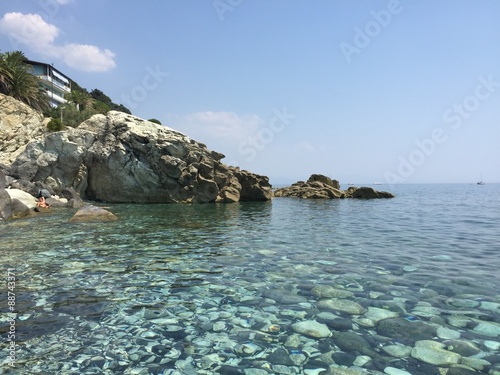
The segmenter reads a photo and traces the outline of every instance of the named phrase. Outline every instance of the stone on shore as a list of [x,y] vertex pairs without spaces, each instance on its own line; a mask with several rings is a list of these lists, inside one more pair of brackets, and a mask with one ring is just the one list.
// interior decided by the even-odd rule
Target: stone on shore
[[72,218],[70,218],[69,222],[99,222],[114,221],[118,219],[116,215],[107,210],[103,208],[92,205],[86,205],[81,208],[74,214]]

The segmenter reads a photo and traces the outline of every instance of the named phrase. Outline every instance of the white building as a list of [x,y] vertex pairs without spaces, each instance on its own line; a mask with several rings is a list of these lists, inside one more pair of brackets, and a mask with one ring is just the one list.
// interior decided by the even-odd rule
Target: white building
[[40,83],[42,87],[46,92],[50,99],[50,103],[54,108],[67,102],[64,98],[65,94],[69,94],[71,91],[71,85],[69,77],[68,77],[53,67],[53,65],[35,61],[25,60],[25,63],[31,66],[32,70],[32,74],[36,76],[40,79]]

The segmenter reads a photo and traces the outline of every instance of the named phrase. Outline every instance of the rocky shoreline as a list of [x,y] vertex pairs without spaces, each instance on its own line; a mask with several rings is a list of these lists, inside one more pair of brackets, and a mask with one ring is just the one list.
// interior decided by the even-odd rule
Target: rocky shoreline
[[30,216],[36,203],[35,197],[40,189],[45,189],[53,196],[50,205],[60,207],[83,207],[83,201],[117,203],[229,203],[241,201],[266,201],[276,197],[294,197],[316,199],[351,198],[369,199],[394,197],[391,193],[377,191],[369,187],[364,187],[341,190],[338,182],[322,175],[313,174],[306,183],[300,181],[289,187],[273,191],[268,177],[223,164],[224,155],[208,149],[204,144],[170,128],[121,112],[111,111],[104,115],[95,115],[77,127],[51,133],[46,130],[47,120],[26,105],[10,97],[0,94],[0,220]]
[[341,190],[339,182],[337,180],[333,180],[326,176],[318,174],[313,174],[306,182],[302,181],[299,181],[288,187],[283,188],[279,188],[274,191],[274,197],[294,197],[308,199],[337,199],[350,198],[367,199],[388,198],[392,198],[395,196],[388,192],[382,191],[378,191],[370,187],[356,187],[352,186],[345,190]]
[[[272,190],[268,178],[222,163],[224,155],[208,149],[204,144],[170,128],[121,112],[111,111],[104,115],[96,115],[74,128],[52,133],[46,131],[47,120],[26,105],[12,98],[0,94],[0,170],[3,174],[0,188],[18,189],[35,196],[38,190],[45,189],[55,196],[61,196],[64,191],[72,190],[72,194],[85,200],[115,203],[208,203],[215,202],[228,203],[242,201],[263,201],[272,199]],[[7,219],[9,210],[6,205],[12,205],[7,194],[0,192],[2,205],[0,218]]]

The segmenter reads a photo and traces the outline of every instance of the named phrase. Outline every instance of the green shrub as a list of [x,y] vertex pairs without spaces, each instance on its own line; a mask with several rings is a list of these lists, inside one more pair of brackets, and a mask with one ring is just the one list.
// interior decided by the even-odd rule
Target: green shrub
[[63,129],[63,125],[60,119],[56,118],[52,118],[47,125],[47,129],[52,132],[60,131]]
[[161,125],[162,125],[160,121],[156,119],[152,118],[154,119],[150,119],[147,121],[151,122]]

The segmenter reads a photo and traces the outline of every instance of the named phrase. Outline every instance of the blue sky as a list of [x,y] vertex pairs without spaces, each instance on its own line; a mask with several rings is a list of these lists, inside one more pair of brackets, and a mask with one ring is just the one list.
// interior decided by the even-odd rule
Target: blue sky
[[306,179],[313,173],[322,173],[347,184],[447,182],[474,183],[482,177],[487,182],[500,182],[500,22],[500,2],[493,0],[391,0],[387,1],[225,0],[189,1],[146,0],[140,1],[82,0],[11,0],[2,2],[0,10],[0,51],[21,50],[31,59],[48,62],[89,90],[98,88],[142,118],[155,118],[226,155],[226,162],[270,177],[274,185]]

